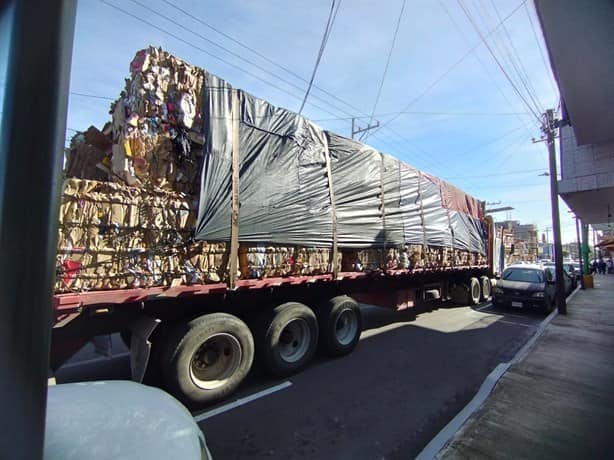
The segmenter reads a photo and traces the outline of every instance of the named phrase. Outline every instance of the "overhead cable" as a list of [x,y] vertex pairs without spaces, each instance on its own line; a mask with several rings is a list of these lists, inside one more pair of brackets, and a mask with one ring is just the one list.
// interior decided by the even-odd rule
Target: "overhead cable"
[[[386,62],[380,83],[377,92],[375,100],[368,123],[369,125],[374,117],[375,112],[379,101],[381,96],[381,92],[385,81],[390,63],[392,54],[396,41],[402,18],[406,3],[406,0],[403,0],[399,14],[397,18],[396,24],[391,45],[389,49]],[[368,137],[368,131],[365,131],[365,141]]]
[[[186,10],[178,6],[174,3],[168,0],[162,0],[168,5],[181,12],[195,21],[223,36],[234,43],[247,50],[269,63],[298,79],[305,83],[309,83],[309,80],[305,78],[291,69],[268,57],[262,53],[210,24]],[[315,81],[312,86],[312,89],[316,89],[337,101],[342,103],[353,110],[363,113],[361,109],[342,99],[333,93],[315,84]]]
[[[510,46],[511,50],[511,53],[509,49],[507,51],[510,56],[510,60],[520,79],[521,83],[527,92],[531,100],[537,109],[539,113],[543,113],[545,111],[539,100],[534,87],[520,56],[515,46],[511,36],[511,35],[504,23],[502,27],[504,34]],[[494,0],[490,0],[491,4],[499,21],[501,18],[499,11]],[[501,40],[505,48],[505,40]]]
[[[414,104],[424,96],[450,73],[480,46],[483,42],[478,42],[473,46],[456,61],[445,71],[430,84],[419,94],[415,97],[395,116],[380,125],[380,127],[374,130],[373,134],[387,126],[399,117],[402,113],[406,111]],[[520,4],[515,7],[497,26],[489,31],[486,35],[486,38],[493,33],[499,28],[501,24],[508,20],[527,0],[522,0]]]
[[341,0],[336,4],[336,0],[332,0],[329,15],[322,39],[320,47],[307,89],[299,110],[298,112],[299,116],[302,112],[308,98],[320,63],[330,35],[339,7]]
[[[218,56],[203,48],[198,46],[191,42],[150,22],[111,3],[106,0],[99,0],[100,2],[117,10],[175,39],[224,63],[229,66],[239,70],[243,73],[263,82],[272,87],[292,97],[300,100],[302,97],[292,93],[270,81],[263,78],[223,58]],[[328,110],[310,102],[310,105],[322,111],[331,115],[336,116],[337,114],[333,113]]]
[[[501,95],[510,108],[512,105],[508,97],[499,84],[480,57],[476,52],[475,57],[487,76]],[[439,0],[440,5],[465,42],[470,43],[461,27],[459,26],[443,0]],[[516,118],[522,123],[530,137],[532,134],[530,128],[529,128],[525,119],[520,117],[521,114],[526,115],[526,114],[533,115],[528,112],[521,112]]]
[[542,121],[539,114],[533,109],[519,90],[495,54],[491,47],[486,40],[486,36],[482,33],[469,12],[468,12],[463,3],[462,0],[457,0],[459,5],[471,23],[477,33],[502,72],[518,96],[529,110],[532,113],[541,126]]

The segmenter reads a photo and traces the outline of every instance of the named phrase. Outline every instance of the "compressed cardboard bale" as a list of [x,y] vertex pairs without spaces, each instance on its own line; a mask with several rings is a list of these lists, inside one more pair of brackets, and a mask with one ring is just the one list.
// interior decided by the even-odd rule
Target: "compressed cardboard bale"
[[114,143],[113,148],[112,169],[117,177],[129,184],[150,187],[157,187],[187,193],[198,193],[202,137],[202,89],[205,71],[190,65],[160,49],[150,47],[138,52],[130,66],[131,78],[126,79],[126,86],[119,99],[112,104],[111,111],[113,119],[112,127]]
[[[56,281],[56,291],[95,289],[115,289],[169,285],[177,282],[188,284],[220,281],[219,273],[225,271],[224,262],[226,243],[191,242],[197,202],[193,196],[156,189],[143,189],[110,182],[100,182],[70,178],[65,181],[61,200],[58,239],[58,277]],[[80,265],[79,270],[73,270],[70,286],[63,282],[61,264],[68,260],[75,262],[83,250],[91,255],[90,260]]]

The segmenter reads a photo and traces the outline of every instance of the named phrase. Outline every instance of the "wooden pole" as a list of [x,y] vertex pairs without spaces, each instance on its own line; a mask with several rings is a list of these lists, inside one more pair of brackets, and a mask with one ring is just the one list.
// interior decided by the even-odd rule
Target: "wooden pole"
[[238,91],[232,88],[232,150],[231,173],[231,221],[229,275],[229,289],[235,289],[237,280],[238,262],[239,236],[239,180],[240,158],[240,138],[239,133],[240,123],[239,102]]

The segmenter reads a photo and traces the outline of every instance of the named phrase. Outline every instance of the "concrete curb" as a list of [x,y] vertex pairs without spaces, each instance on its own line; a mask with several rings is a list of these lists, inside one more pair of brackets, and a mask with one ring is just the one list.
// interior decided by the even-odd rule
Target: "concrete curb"
[[505,373],[512,364],[508,363],[501,363],[487,376],[477,393],[467,405],[437,434],[417,456],[415,460],[429,460],[434,458],[447,444],[461,428],[468,419],[479,409],[489,396],[497,382]]
[[[556,309],[541,322],[539,327],[535,333],[521,349],[516,354],[513,359],[508,362],[498,364],[489,374],[485,379],[477,393],[465,407],[432,439],[417,456],[415,460],[430,460],[436,458],[441,451],[446,447],[463,426],[480,408],[486,401],[492,392],[498,382],[511,366],[523,360],[534,346],[538,339],[543,333],[558,313]],[[567,297],[566,301],[569,302],[576,294],[581,289],[578,287]]]

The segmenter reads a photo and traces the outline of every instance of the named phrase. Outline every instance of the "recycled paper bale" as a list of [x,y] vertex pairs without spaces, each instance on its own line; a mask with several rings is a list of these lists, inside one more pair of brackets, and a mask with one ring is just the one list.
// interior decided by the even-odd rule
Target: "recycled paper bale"
[[201,160],[202,142],[201,95],[205,71],[189,64],[158,48],[150,47],[138,52],[130,66],[130,76],[120,97],[111,106],[113,133],[112,171],[115,176],[130,185],[161,188],[188,193],[196,193]]
[[[229,83],[160,49],[151,46],[136,53],[123,91],[111,107],[112,121],[99,131],[93,127],[73,137],[68,155],[59,229],[57,290],[111,289],[227,281],[231,257],[237,257],[239,277],[245,279],[323,274],[340,271],[427,270],[486,263],[486,239],[483,203],[448,183],[366,145],[325,130],[304,117],[233,88]],[[232,194],[238,195],[238,254],[230,254]],[[233,160],[240,166],[233,171]]]
[[95,180],[109,180],[109,171],[111,151],[112,150],[111,127],[110,123],[101,131],[90,125],[87,131],[76,134],[72,137],[71,142],[66,154],[67,158],[67,162],[65,166],[66,176]]
[[195,199],[182,194],[160,190],[147,190],[110,182],[103,182],[70,178],[64,183],[60,210],[56,291],[100,289],[111,289],[168,285],[175,280],[188,284],[218,281],[226,249],[226,243],[196,242],[192,240],[196,211]]

